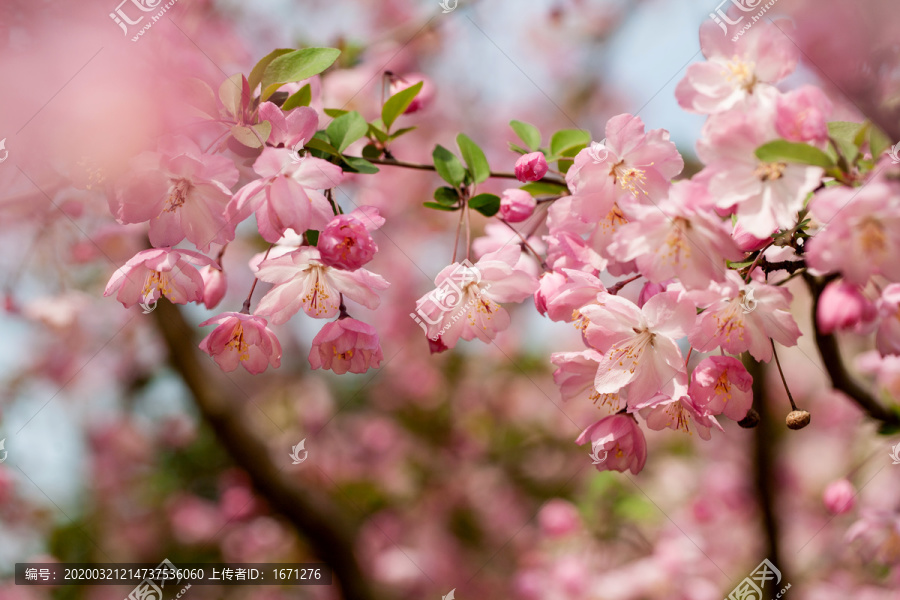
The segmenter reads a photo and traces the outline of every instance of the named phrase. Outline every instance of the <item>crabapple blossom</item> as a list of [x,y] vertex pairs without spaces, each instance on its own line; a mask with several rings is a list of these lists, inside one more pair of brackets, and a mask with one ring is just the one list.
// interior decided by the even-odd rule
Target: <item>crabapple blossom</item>
[[263,102],[259,107],[258,111],[260,121],[270,121],[272,128],[267,142],[277,147],[282,146],[296,151],[312,138],[318,128],[318,115],[314,109],[304,106],[294,108],[286,112],[272,102]]
[[671,398],[664,395],[660,395],[633,406],[645,420],[648,427],[652,430],[672,429],[692,434],[690,427],[692,422],[700,437],[705,440],[711,439],[710,428],[715,427],[722,430],[714,416],[702,412],[690,396],[684,395],[678,398]]
[[131,170],[115,187],[114,193],[108,196],[110,210],[120,223],[139,223],[150,221],[149,238],[154,247],[174,246],[186,238],[201,250],[206,251],[212,243],[224,244],[234,238],[234,228],[226,218],[226,207],[232,198],[231,189],[238,181],[239,173],[233,161],[223,156],[204,153],[194,141],[182,135],[163,138],[159,143],[157,152],[145,152],[134,159]]
[[204,283],[203,302],[208,309],[213,309],[220,303],[227,290],[227,281],[224,271],[217,267],[212,265],[204,265],[199,271]]
[[322,262],[319,250],[311,247],[302,247],[283,256],[262,261],[256,274],[258,279],[275,285],[261,300],[253,314],[269,317],[273,324],[282,324],[301,309],[313,318],[330,318],[338,314],[343,296],[374,310],[380,303],[378,293],[388,288],[390,284],[380,276],[364,269],[349,271],[329,267]]
[[850,511],[854,507],[855,501],[856,491],[851,482],[846,479],[839,479],[829,484],[826,488],[823,494],[823,500],[826,507],[832,514],[839,515]]
[[203,301],[205,286],[203,278],[196,266],[216,266],[212,260],[198,253],[188,250],[164,248],[156,248],[142,251],[130,259],[113,274],[106,287],[104,296],[116,295],[116,299],[128,308],[142,302],[153,305],[163,295],[176,305]]
[[544,274],[539,281],[539,288],[534,294],[535,304],[539,313],[547,315],[550,320],[570,322],[576,319],[575,315],[580,308],[595,301],[599,292],[605,291],[603,284],[596,276],[581,271],[569,269],[562,269],[558,271],[551,271]]
[[377,245],[370,235],[368,230],[377,229],[385,221],[379,214],[378,210],[372,207],[364,207],[371,210],[364,211],[358,210],[348,214],[344,214],[334,217],[320,233],[317,244],[323,264],[333,267],[346,270],[353,270],[361,267],[372,259],[378,250]]
[[521,252],[518,246],[507,246],[483,256],[472,266],[460,263],[454,263],[444,268],[435,279],[436,289],[421,297],[416,304],[417,312],[427,322],[427,336],[433,343],[432,352],[453,348],[459,339],[472,340],[476,338],[488,342],[509,326],[509,314],[499,303],[520,302],[532,295],[539,285],[537,279],[528,273],[514,268]]
[[673,280],[666,280],[668,281],[658,283],[650,282],[645,283],[640,292],[638,297],[637,304],[641,308],[649,299],[658,294],[666,291],[667,287]]
[[[566,175],[566,181],[572,196],[570,210],[585,223],[595,223],[606,216],[617,202],[641,202],[656,201],[664,196],[672,178],[680,173],[684,166],[683,159],[669,138],[669,133],[661,128],[646,132],[641,118],[628,114],[621,114],[610,119],[606,125],[606,152],[602,155],[592,154],[589,148],[579,151]],[[554,206],[550,210],[557,213],[561,209]]]
[[887,285],[883,291],[878,303],[878,309],[881,316],[876,335],[875,345],[882,356],[893,355],[900,355],[900,284]]
[[753,403],[752,378],[740,361],[729,356],[710,356],[703,359],[692,371],[689,393],[694,405],[700,413],[710,415],[723,414],[736,422],[745,418]]
[[677,85],[675,95],[681,107],[688,111],[704,114],[713,114],[725,111],[758,97],[761,88],[784,78],[796,69],[799,53],[795,44],[783,31],[786,22],[772,23],[762,20],[735,41],[729,36],[724,36],[715,21],[707,20],[700,26],[700,45],[707,62],[690,64],[685,76]]
[[816,321],[822,333],[829,334],[836,330],[852,329],[875,319],[877,315],[877,307],[864,296],[858,286],[844,281],[840,280],[829,283],[823,291],[819,299],[816,314]]
[[228,372],[234,371],[240,364],[251,374],[260,374],[270,366],[278,369],[281,360],[282,348],[275,334],[268,329],[267,322],[264,318],[236,312],[225,312],[203,322],[199,326],[218,325],[200,344],[200,349],[212,357],[222,370]]
[[537,181],[544,177],[549,168],[545,155],[541,152],[533,152],[522,156],[516,161],[515,168],[515,174],[517,179],[522,182],[528,182]]
[[547,251],[546,264],[553,270],[568,269],[584,271],[591,274],[597,275],[608,267],[608,262],[581,237],[573,233],[563,230],[558,230],[544,237],[547,244]]
[[614,470],[622,472],[629,470],[635,474],[640,473],[646,463],[647,453],[646,441],[643,433],[637,423],[632,416],[623,414],[615,414],[604,418],[592,424],[580,434],[575,443],[581,445],[590,442],[592,446],[607,453],[607,459],[594,466],[598,471],[609,470]]
[[340,184],[343,178],[343,171],[339,166],[316,157],[307,157],[298,163],[295,159],[295,154],[291,149],[266,147],[253,165],[254,170],[261,178],[249,183],[236,192],[227,208],[226,215],[232,227],[255,213],[260,234],[267,242],[276,243],[289,227],[297,232],[324,228],[334,215],[330,202],[319,190],[330,189]]
[[538,514],[538,523],[542,531],[552,538],[559,538],[577,532],[582,524],[577,508],[571,503],[561,499],[556,498],[548,502]]
[[[521,239],[518,234],[513,232],[508,226],[498,222],[489,222],[484,229],[485,235],[474,239],[472,243],[472,250],[477,259],[487,254],[507,246],[512,245],[522,248]],[[524,271],[536,277],[542,272],[541,266],[532,254],[523,250],[513,269]],[[533,235],[526,238],[528,245],[538,253],[543,254],[546,250],[546,245],[542,239]]]
[[828,140],[828,133],[827,120],[833,110],[833,104],[820,88],[808,85],[776,97],[776,116],[775,125],[779,135],[788,141],[822,143]]
[[692,303],[680,299],[677,292],[665,292],[654,296],[641,308],[621,297],[602,292],[598,295],[597,303],[584,307],[580,311],[585,320],[583,333],[586,344],[602,353],[595,378],[595,391],[600,394],[614,393],[625,387],[630,406],[635,406],[648,400],[661,393],[669,397],[679,397],[687,392],[685,362],[676,342],[693,328],[697,316]]
[[352,318],[346,317],[325,324],[313,339],[308,360],[312,369],[324,368],[339,374],[348,372],[363,374],[370,368],[378,368],[383,358],[383,354],[377,333],[372,326]]
[[698,304],[706,308],[699,316],[696,325],[689,333],[688,338],[695,350],[706,352],[721,347],[726,353],[737,354],[748,350],[756,360],[767,362],[772,358],[771,339],[785,346],[794,346],[800,336],[800,331],[790,311],[791,293],[780,287],[755,282],[745,283],[735,271],[728,271],[725,284],[713,284],[710,290],[693,297],[707,296],[707,301],[699,300]]
[[564,401],[579,397],[590,391],[587,398],[601,405],[609,406],[611,410],[618,411],[624,407],[625,397],[624,390],[612,393],[598,393],[594,388],[594,383],[603,355],[592,348],[578,352],[564,352],[551,354],[550,362],[558,367],[553,374],[554,382],[559,386],[561,396]]
[[532,215],[537,204],[533,196],[529,193],[521,189],[513,188],[504,191],[501,197],[500,208],[500,214],[503,219],[511,223],[521,222],[527,219]]

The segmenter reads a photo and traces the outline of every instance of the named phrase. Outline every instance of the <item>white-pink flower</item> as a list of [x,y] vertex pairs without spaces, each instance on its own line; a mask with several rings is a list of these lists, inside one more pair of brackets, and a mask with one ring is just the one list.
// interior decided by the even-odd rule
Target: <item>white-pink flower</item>
[[544,274],[540,279],[539,288],[534,295],[536,307],[539,313],[548,315],[549,320],[571,322],[577,318],[576,311],[585,305],[595,302],[598,294],[606,290],[599,278],[589,273],[570,269],[563,269],[559,271],[551,271]]
[[741,362],[734,358],[726,356],[709,356],[701,361],[692,373],[689,394],[695,406],[701,414],[713,415],[724,414],[735,422],[744,419],[752,405],[753,398],[752,389],[752,378]]
[[280,365],[282,349],[276,335],[268,329],[266,320],[260,317],[234,312],[225,312],[200,324],[201,327],[213,324],[219,325],[199,344],[200,349],[211,356],[223,371],[228,372],[234,371],[240,364],[251,374],[260,374],[270,366],[277,369]]
[[275,285],[261,300],[253,314],[270,317],[272,324],[283,324],[301,309],[310,316],[317,318],[331,318],[339,313],[342,296],[371,309],[377,308],[380,302],[378,293],[388,288],[390,284],[380,276],[364,269],[348,271],[330,267],[321,262],[318,248],[302,247],[285,255],[263,261],[255,275],[258,279]]
[[643,468],[646,462],[647,454],[646,440],[643,433],[632,415],[616,414],[604,418],[596,422],[583,431],[575,442],[580,445],[590,442],[592,446],[597,452],[605,451],[606,459],[595,465],[598,471],[609,470],[614,470],[622,472],[628,470],[637,475]]
[[595,377],[595,391],[600,394],[616,393],[624,387],[628,395],[629,406],[634,407],[661,393],[669,397],[679,397],[687,392],[685,361],[676,342],[692,328],[696,319],[694,304],[679,299],[679,293],[665,292],[652,297],[641,309],[629,300],[603,292],[598,295],[597,304],[583,307],[580,312],[585,319],[584,338],[587,343],[602,354]]
[[347,317],[325,324],[313,340],[308,360],[312,369],[323,368],[342,375],[348,372],[360,374],[365,373],[370,368],[378,368],[383,358],[383,354],[377,333],[372,325]]
[[722,428],[713,415],[706,414],[698,407],[691,397],[684,395],[677,398],[669,398],[662,394],[645,402],[635,406],[651,430],[671,429],[691,434],[691,426],[692,422],[702,439],[707,440],[711,439],[710,429],[716,426],[721,432]]
[[232,197],[230,188],[238,182],[239,173],[232,160],[222,156],[204,153],[195,142],[184,136],[179,135],[161,139],[157,152],[142,153],[132,161],[131,171],[116,187],[109,199],[110,209],[120,223],[140,223],[149,221],[149,237],[152,245],[158,247],[174,246],[186,238],[204,252],[212,243],[224,244],[234,238],[234,225],[227,222],[225,214],[227,206]]
[[286,112],[272,102],[265,102],[259,105],[258,112],[260,121],[269,121],[271,125],[271,132],[267,141],[274,146],[283,146],[294,151],[298,150],[313,137],[318,126],[318,115],[314,109],[309,107],[297,107]]
[[603,355],[592,348],[579,352],[569,352],[555,353],[551,355],[551,363],[558,367],[553,374],[554,382],[559,386],[561,396],[564,401],[584,396],[601,406],[607,406],[613,411],[617,411],[625,407],[625,395],[624,391],[600,394],[594,390],[594,383]]
[[319,191],[332,188],[340,184],[343,178],[343,173],[340,167],[324,160],[309,156],[298,162],[294,151],[287,148],[265,148],[252,167],[261,178],[246,185],[236,192],[227,209],[227,217],[233,226],[255,213],[260,234],[267,242],[276,243],[289,227],[298,233],[310,229],[322,230],[335,214],[326,196]]
[[127,308],[139,303],[152,305],[163,295],[175,304],[185,304],[189,302],[203,302],[205,285],[197,266],[217,266],[212,260],[198,253],[187,250],[164,248],[158,248],[141,251],[115,272],[106,286],[104,297],[116,293],[116,299]]

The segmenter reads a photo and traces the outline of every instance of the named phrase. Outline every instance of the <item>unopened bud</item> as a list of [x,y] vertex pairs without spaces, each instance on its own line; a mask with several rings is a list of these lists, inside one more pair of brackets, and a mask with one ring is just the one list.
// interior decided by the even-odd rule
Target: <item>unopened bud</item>
[[760,416],[757,410],[753,408],[750,408],[746,416],[738,422],[738,425],[743,428],[754,428],[759,424],[760,420]]

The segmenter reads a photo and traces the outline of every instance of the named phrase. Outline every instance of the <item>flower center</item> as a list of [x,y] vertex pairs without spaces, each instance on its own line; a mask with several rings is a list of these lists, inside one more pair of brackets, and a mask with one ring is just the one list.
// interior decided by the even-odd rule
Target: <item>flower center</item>
[[641,194],[648,195],[648,192],[643,187],[646,183],[646,175],[644,170],[639,168],[626,166],[624,160],[621,160],[610,169],[609,175],[613,177],[614,184],[618,183],[622,189],[630,192],[633,196],[637,197]]
[[171,290],[169,285],[168,274],[157,271],[154,271],[149,274],[142,290],[142,296],[145,299],[151,296],[155,290],[158,290],[160,295],[168,296]]
[[301,301],[303,305],[308,306],[310,310],[318,314],[323,314],[329,312],[334,303],[328,301],[331,297],[325,284],[324,277],[325,267],[317,265],[311,265],[312,272],[310,275],[312,285],[307,286],[306,292]]
[[178,208],[184,204],[189,194],[193,188],[193,184],[187,179],[180,178],[171,180],[169,192],[164,212],[173,212]]
[[782,177],[787,164],[783,162],[774,162],[770,163],[760,163],[754,171],[755,176],[762,181],[772,181],[780,179]]
[[880,254],[885,252],[887,245],[886,237],[883,225],[875,219],[867,216],[861,223],[859,227],[859,236],[860,242],[865,253],[870,254],[876,253]]
[[249,359],[249,346],[243,341],[243,328],[241,323],[238,323],[235,327],[231,338],[226,345],[226,348],[237,351],[239,354],[239,360],[242,361]]
[[690,259],[691,253],[691,249],[686,237],[686,231],[691,229],[691,223],[682,217],[678,217],[673,220],[673,224],[665,241],[665,247],[660,257],[663,263],[670,259],[673,265],[678,265],[682,264],[682,260],[686,260]]
[[333,348],[334,357],[343,360],[350,360],[354,355],[354,349],[350,349],[345,352],[341,353],[338,352],[336,347]]
[[653,346],[654,342],[655,334],[648,330],[635,328],[636,335],[629,340],[623,343],[615,345],[609,350],[609,356],[611,361],[615,361],[626,372],[634,374],[643,353],[647,346]]
[[731,385],[728,379],[726,371],[723,371],[720,375],[716,383],[714,389],[717,396],[724,396],[724,402],[727,402],[731,397],[730,389]]
[[757,80],[755,73],[755,63],[751,61],[747,62],[742,61],[736,54],[726,65],[727,69],[724,73],[728,81],[737,83],[743,89],[748,92],[752,92]]

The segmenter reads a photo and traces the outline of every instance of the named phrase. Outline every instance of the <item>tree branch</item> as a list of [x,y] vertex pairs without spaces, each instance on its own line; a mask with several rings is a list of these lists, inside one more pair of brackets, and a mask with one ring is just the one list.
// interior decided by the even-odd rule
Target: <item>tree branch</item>
[[825,334],[819,329],[816,317],[822,291],[825,285],[823,280],[804,273],[803,277],[813,296],[812,319],[816,343],[824,365],[834,388],[842,392],[853,400],[872,418],[893,425],[900,425],[900,416],[884,408],[872,395],[853,380],[845,368],[835,336],[831,334]]
[[347,518],[334,509],[325,496],[302,488],[282,473],[273,461],[265,441],[249,429],[242,413],[243,402],[218,383],[218,379],[209,375],[207,365],[199,360],[193,329],[185,320],[179,309],[161,298],[154,313],[155,324],[168,349],[170,362],[189,388],[202,415],[234,462],[248,473],[255,488],[269,503],[272,508],[290,521],[299,533],[310,541],[313,549],[332,569],[347,600],[376,600],[377,595],[367,582],[354,553],[354,536],[347,524]]
[[[397,160],[392,158],[388,159],[380,159],[372,158],[370,159],[364,159],[372,163],[382,165],[421,170],[436,171],[436,169],[433,165],[412,163]],[[491,172],[489,176],[492,178],[517,179],[515,173]],[[550,177],[545,177],[538,181],[564,186],[568,185],[564,181]]]

